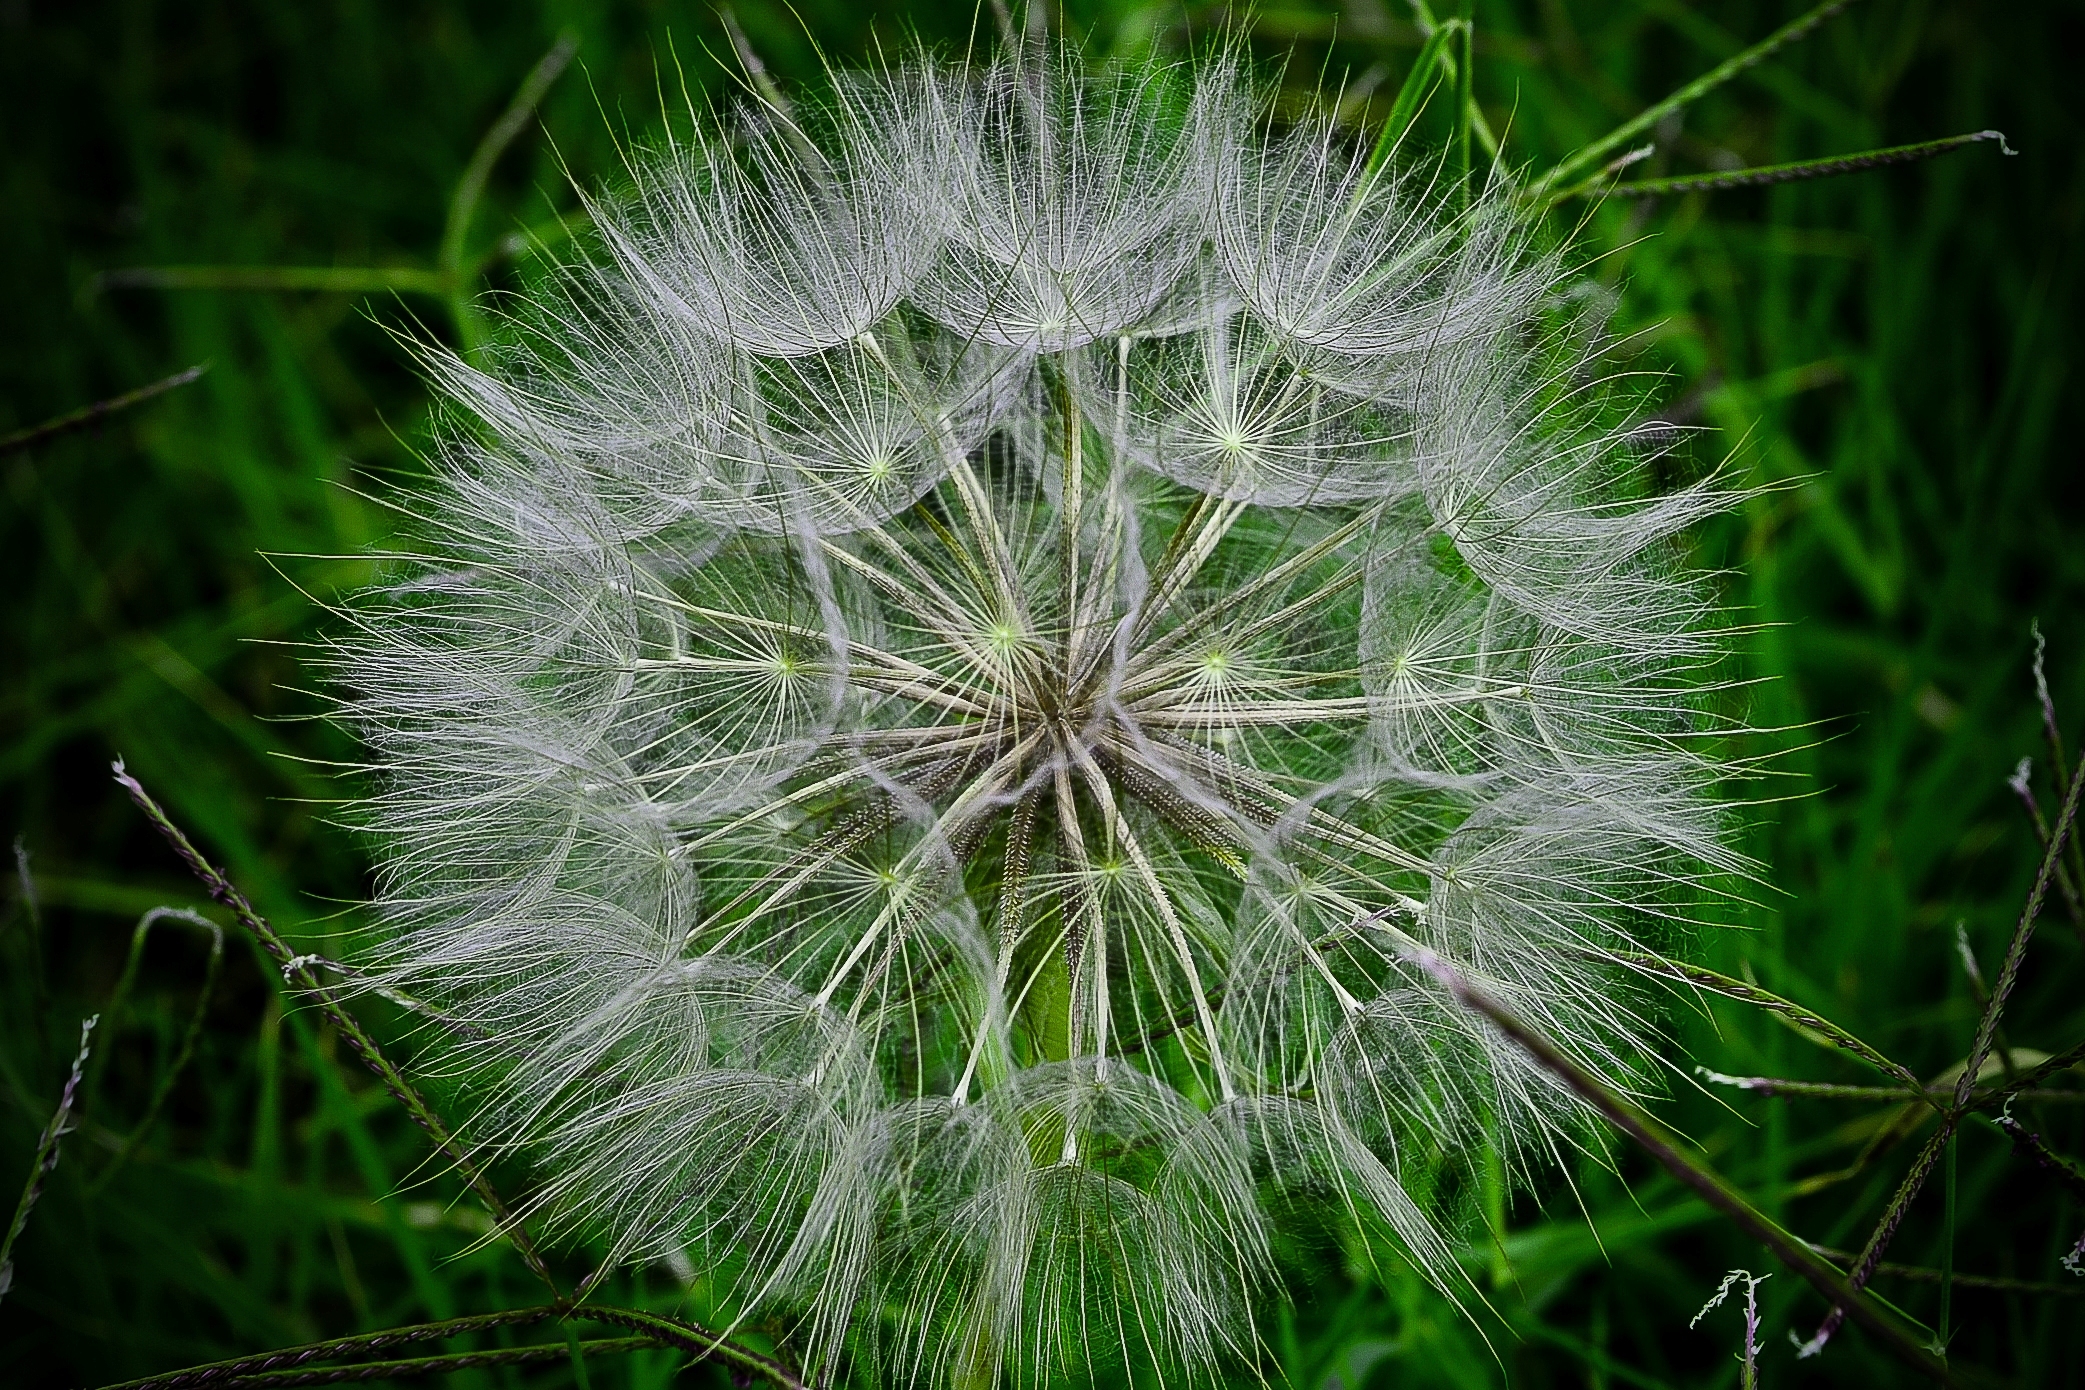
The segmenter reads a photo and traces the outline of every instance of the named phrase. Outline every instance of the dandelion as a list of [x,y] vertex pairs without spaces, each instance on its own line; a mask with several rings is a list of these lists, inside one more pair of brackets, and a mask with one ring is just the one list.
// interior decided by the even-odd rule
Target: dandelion
[[1431,168],[1373,164],[1328,126],[1273,130],[1232,65],[1089,67],[1031,46],[977,69],[934,64],[841,81],[823,106],[755,110],[634,162],[635,189],[591,204],[601,244],[530,298],[488,364],[429,354],[451,407],[417,553],[352,608],[333,663],[375,771],[364,810],[383,868],[370,978],[424,1003],[434,1062],[477,1107],[467,1132],[525,1155],[541,1177],[534,1208],[561,1236],[605,1241],[617,1259],[700,1265],[739,1306],[786,1313],[812,1373],[854,1358],[906,1383],[1035,1384],[1119,1365],[1201,1370],[1250,1354],[1283,1223],[1310,1206],[1377,1233],[1431,1279],[1453,1278],[1448,1245],[1406,1173],[1483,1142],[1533,1162],[1580,1135],[1572,1098],[1408,963],[1412,942],[1441,954],[1618,1085],[1640,1076],[1646,1031],[1611,959],[1736,860],[1712,795],[1714,613],[1674,538],[1728,499],[1705,485],[1655,495],[1558,258],[1537,249],[1497,195],[1456,198]]

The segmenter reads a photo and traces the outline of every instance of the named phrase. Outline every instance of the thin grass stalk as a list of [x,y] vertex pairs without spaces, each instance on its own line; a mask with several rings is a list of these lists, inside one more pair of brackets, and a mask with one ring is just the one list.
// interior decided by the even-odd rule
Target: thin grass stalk
[[97,288],[201,289],[316,292],[356,294],[377,293],[418,294],[447,297],[447,279],[438,271],[412,266],[381,267],[174,265],[125,268],[101,273],[94,282]]
[[[663,1346],[662,1342],[646,1337],[624,1337],[491,1349],[429,1357],[386,1360],[352,1365],[313,1368],[246,1375],[218,1383],[226,1390],[261,1390],[265,1387],[287,1387],[414,1379],[457,1372],[543,1364],[578,1356],[614,1355]],[[160,1382],[140,1382],[146,1390],[160,1390]]]
[[119,760],[112,766],[116,780],[213,898],[228,908],[275,960],[286,981],[313,999],[360,1059],[453,1164],[534,1273],[560,1302],[566,1297],[525,1228],[436,1113],[315,973],[310,962],[298,956],[225,875],[207,861]]
[[1622,182],[1600,186],[1596,182],[1583,184],[1559,197],[1582,196],[1641,198],[1730,190],[1822,178],[1933,158],[1977,143],[1998,140],[2008,154],[2013,154],[2001,131],[1985,130],[1933,140],[1836,156],[1725,171]]
[[1951,1139],[1945,1150],[1944,1169],[1944,1197],[1940,1302],[1936,1341],[1941,1355],[1945,1356],[1951,1340],[1950,1316],[1954,1276],[1954,1252],[1957,1215],[1957,1163],[1958,1145]]
[[1907,1068],[1818,1013],[1749,982],[1708,969],[1647,954],[1616,951],[1593,952],[1598,958],[1611,960],[1644,974],[1675,980],[1766,1009],[1898,1081],[1903,1090],[1927,1100],[1938,1110],[1942,1102]]
[[2009,1108],[1995,1119],[1995,1123],[2012,1139],[2016,1151],[2033,1159],[2036,1164],[2051,1174],[2062,1187],[2080,1200],[2085,1202],[2085,1173],[2081,1173],[2075,1164],[2054,1151],[2038,1133],[2028,1128],[2012,1116]]
[[[1907,1213],[1910,1206],[1955,1136],[1959,1115],[1945,1114],[1939,1127],[1922,1148],[1899,1185],[1847,1276],[1847,1288],[1857,1291],[1866,1287]],[[1845,1303],[1836,1303],[1811,1339],[1798,1345],[1798,1357],[1804,1359],[1819,1355],[1845,1319]]]
[[[1497,163],[1501,144],[1471,93],[1464,92],[1456,120],[1467,120],[1471,133],[1488,158]],[[1436,18],[1427,0],[1410,0],[1414,18],[1422,37],[1429,39],[1442,30],[1470,22],[1474,4],[1461,4],[1462,16],[1443,21]],[[1458,85],[1459,70],[1466,64],[1453,48],[1445,46],[1437,52],[1436,61],[1444,77],[1453,86]]]
[[[2017,925],[1952,1098],[1933,1137],[1929,1140],[1883,1214],[1848,1279],[1850,1290],[1863,1288],[1935,1164],[1941,1149],[1951,1140],[1963,1114],[1967,1113],[1974,1082],[1991,1050],[2001,1014],[2013,990],[2058,861],[2074,827],[2085,782],[2085,769],[2071,779],[2063,804]],[[1803,1356],[1816,1355],[1844,1321],[1847,1309],[1843,1303],[1833,1308],[1809,1342],[1803,1343]]]
[[[117,288],[295,291],[356,294],[424,295],[441,300],[449,313],[466,356],[474,358],[487,335],[483,317],[473,301],[473,285],[489,263],[525,244],[537,232],[533,227],[504,240],[499,248],[474,260],[466,256],[470,226],[494,166],[520,133],[578,50],[577,34],[565,29],[523,79],[507,107],[482,136],[451,195],[434,267],[177,265],[133,267],[97,273],[89,283],[90,291]],[[100,413],[129,405],[194,378],[207,363],[182,375],[88,409]],[[0,456],[43,437],[43,432],[74,428],[88,421],[68,417],[0,441]],[[559,235],[571,229],[560,223]]]
[[[2032,759],[2022,758],[2007,783],[2022,804],[2036,833],[2038,842],[2046,852],[2049,841],[2049,828],[2031,784]],[[2081,903],[2079,892],[2067,865],[2059,861],[2057,872],[2057,883],[2074,927],[2085,934],[2085,903]]]
[[[1901,1101],[1906,1097],[1900,1088],[1825,1083],[1761,1076],[1733,1076],[1697,1067],[1697,1073],[1713,1084],[1729,1086],[1766,1097],[1887,1102]],[[2075,1103],[2085,1102],[2085,1090],[2034,1089],[2014,1090],[2002,1087],[1981,1088],[1972,1094],[1971,1105],[1975,1108],[2007,1096],[2038,1102]],[[1929,1097],[1952,1095],[1955,1086],[1951,1082],[1924,1087]]]
[[2085,1060],[2085,1042],[2081,1042],[2023,1073],[2016,1079],[1982,1097],[1977,1103],[1977,1108],[1986,1108],[1994,1101],[2001,1101],[2012,1095],[2025,1093],[2041,1081],[2061,1071],[2075,1067]]
[[[176,919],[210,932],[211,942],[201,986],[175,1054],[158,1079],[141,1118],[121,1140],[114,1156],[89,1183],[90,1195],[102,1192],[156,1124],[177,1080],[192,1059],[200,1039],[222,964],[224,932],[217,924],[191,910],[161,906],[144,913],[136,927],[126,965],[104,1014],[113,1024],[134,986],[148,932],[159,920]],[[91,1069],[85,1093],[94,1095],[106,1053]]]
[[1945,1363],[1939,1360],[1890,1313],[1862,1293],[1803,1242],[1758,1209],[1711,1165],[1685,1152],[1656,1119],[1594,1077],[1434,952],[1413,941],[1404,946],[1404,953],[1438,982],[1458,1003],[1484,1017],[1606,1119],[1635,1141],[1675,1178],[1760,1241],[1788,1267],[1851,1316],[1901,1362],[1942,1385],[1955,1383]]
[[[2085,1297],[2085,1284],[2069,1285],[1994,1276],[1965,1274],[1958,1271],[1952,1276],[1956,1288],[2044,1297],[2075,1298]],[[1877,1274],[1922,1283],[1939,1283],[1943,1272],[1937,1268],[1884,1261],[1877,1266]],[[1809,1248],[1828,1260],[1849,1263],[1857,1257],[1855,1253],[1812,1242]]]
[[2025,954],[2058,863],[2073,832],[2080,807],[2081,792],[2085,792],[2085,774],[2071,777],[2066,795],[1999,972],[1963,1072],[1958,1081],[1954,1106],[1959,1111],[1967,1106],[1970,1092],[1985,1059],[1989,1056],[1999,1021],[2016,985]]
[[1369,157],[1361,186],[1378,173],[1401,146],[1412,125],[1441,83],[1444,67],[1452,66],[1452,59],[1444,64],[1443,57],[1448,45],[1465,25],[1457,18],[1438,25],[1427,38],[1400,88]]
[[[760,1375],[785,1390],[804,1390],[802,1380],[784,1364],[685,1321],[655,1313],[617,1307],[574,1308],[552,1304],[488,1314],[472,1315],[324,1341],[201,1365],[103,1387],[108,1390],[226,1390],[239,1386],[315,1384],[377,1378],[372,1367],[425,1367],[397,1373],[403,1375],[435,1374],[457,1369],[517,1363],[467,1359],[492,1354],[480,1352],[416,1360],[391,1360],[311,1370],[313,1363],[360,1357],[398,1347],[501,1328],[524,1328],[555,1319],[575,1319],[632,1329],[638,1336],[576,1343],[587,1356],[652,1347],[671,1347],[704,1359],[714,1358],[736,1368],[736,1373]],[[557,1361],[571,1354],[567,1341],[527,1348],[503,1349],[530,1353],[528,1360]]]
[[4,1296],[12,1286],[14,1270],[12,1251],[39,1200],[50,1175],[58,1164],[63,1138],[72,1131],[75,1105],[91,1051],[91,1036],[100,1016],[94,1015],[82,1020],[78,1049],[54,1113],[42,1133],[24,1186],[4,1238],[0,1240],[0,1298]]
[[1460,205],[1466,208],[1470,197],[1473,88],[1474,44],[1473,0],[1461,0],[1460,60],[1455,73],[1455,104],[1456,116],[1454,140],[1455,164]]
[[207,370],[210,364],[205,361],[124,394],[102,400],[0,438],[0,457],[36,447],[54,438],[91,426],[112,415],[134,407],[193,382]]
[[1572,175],[1592,166],[1646,131],[1653,130],[1667,114],[1677,111],[1755,66],[1783,48],[1808,36],[1813,30],[1849,6],[1854,0],[1826,0],[1815,8],[1656,103],[1602,137],[1585,146],[1556,165],[1528,191],[1532,194],[1543,194]]
[[544,97],[578,51],[578,35],[569,29],[562,32],[524,78],[508,106],[483,135],[453,192],[437,259],[438,272],[445,284],[444,293],[467,355],[474,355],[486,335],[482,319],[471,301],[470,288],[476,268],[465,263],[465,252],[470,226],[487,181],[501,155],[526,126]]
[[2032,668],[2039,709],[2042,716],[2044,737],[2049,747],[2056,780],[2059,785],[2066,783],[2069,776],[2063,739],[2046,675],[2046,639],[2037,622],[2030,623],[2030,633],[2035,645]]
[[18,835],[12,845],[20,900],[26,920],[25,943],[28,955],[27,970],[31,989],[32,1027],[39,1060],[48,1054],[48,1023],[52,1012],[43,954],[43,925],[38,891],[30,864],[30,855],[23,839]]
[[703,1358],[714,1358],[737,1368],[737,1372],[761,1375],[783,1390],[805,1390],[805,1383],[796,1372],[778,1359],[751,1350],[689,1322],[646,1311],[616,1307],[595,1306],[574,1310],[573,1315],[596,1322],[630,1328],[656,1340]]
[[[2030,631],[2035,644],[2032,672],[2045,740],[2049,748],[2056,786],[2065,785],[2070,777],[2063,740],[2046,673],[2046,639],[2039,629],[2038,622],[2030,622]],[[2081,912],[2075,899],[2085,891],[2085,848],[2074,834],[2068,848],[2068,882],[2072,885],[2073,919],[2079,931],[2081,940],[2085,940],[2085,912]]]
[[560,1310],[551,1305],[487,1314],[473,1315],[390,1329],[376,1333],[327,1340],[246,1357],[235,1358],[111,1385],[102,1390],[190,1390],[220,1384],[233,1378],[302,1367],[314,1362],[366,1355],[396,1347],[503,1327],[524,1328],[558,1316]]

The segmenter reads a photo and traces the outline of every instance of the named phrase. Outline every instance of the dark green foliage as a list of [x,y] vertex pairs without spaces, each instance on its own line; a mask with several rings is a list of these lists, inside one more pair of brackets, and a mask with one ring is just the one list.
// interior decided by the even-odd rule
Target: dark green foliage
[[[427,396],[389,330],[456,332],[434,276],[454,184],[528,68],[569,27],[579,56],[492,175],[460,255],[499,289],[528,268],[517,228],[554,238],[582,186],[619,176],[618,140],[644,141],[687,85],[723,96],[731,42],[707,5],[48,4],[0,2],[0,436],[207,360],[201,379],[88,428],[0,457],[0,829],[22,835],[34,897],[12,893],[0,932],[0,1207],[9,1208],[67,1075],[80,1017],[109,1007],[143,910],[204,900],[104,771],[118,753],[301,949],[317,951],[364,886],[357,844],[325,817],[351,744],[314,715],[293,651],[393,526],[376,494],[415,474]],[[1708,930],[1690,958],[1803,1002],[1929,1079],[1964,1058],[2040,849],[2006,777],[2028,755],[2045,816],[2057,802],[2030,668],[2037,617],[2070,756],[2085,742],[2085,427],[2077,382],[2085,141],[2064,74],[2085,42],[2074,8],[1875,0],[1665,121],[1631,179],[1798,161],[1997,127],[2021,155],[1980,144],[1928,163],[1774,187],[1555,209],[1637,342],[1629,365],[1669,371],[1665,419],[1713,427],[1687,448],[1770,490],[1700,541],[1731,568],[1730,602],[1761,627],[1748,652],[1768,764],[1753,851],[1769,866],[1738,931]],[[92,1384],[323,1337],[542,1302],[544,1293],[406,1119],[247,939],[230,934],[193,1055],[122,1167],[113,1163],[180,1054],[210,961],[207,934],[165,921],[146,939],[129,1001],[98,1030],[78,1127],[25,1230],[0,1310],[0,1364],[10,1385]],[[1522,1195],[1463,1178],[1468,1268],[1492,1306],[1466,1317],[1415,1279],[1332,1248],[1271,1348],[1293,1385],[1737,1385],[1734,1306],[1686,1327],[1727,1269],[1771,1260],[1621,1141]],[[1673,995],[1667,1120],[1790,1229],[1833,1249],[1858,1249],[1933,1121],[1882,1102],[1699,1090],[1691,1069],[1859,1084],[1878,1078],[1746,1004]],[[1515,169],[1544,168],[1801,11],[1728,0],[1487,0],[1476,6],[1472,94]],[[1953,1359],[2028,1386],[2085,1382],[2085,1282],[2057,1262],[2085,1228],[2085,1205],[1984,1119],[1956,1140]],[[1391,112],[1423,36],[1401,3],[1360,1],[1188,14],[1194,33],[1245,38],[1299,107],[1343,90],[1359,138]],[[959,44],[992,13],[824,2],[740,11],[749,43],[785,83],[918,30]],[[2057,1052],[2085,1038],[2084,937],[2057,893],[2028,952],[1999,1046]],[[1761,1286],[1765,1384],[1896,1384],[1904,1373],[1854,1330],[1799,1364],[1785,1335],[1809,1336],[1825,1309],[1791,1273]],[[96,281],[126,266],[418,267],[401,294],[146,288]],[[1180,12],[1111,2],[1066,6],[1100,49],[1181,42]],[[1886,1258],[1936,1270],[1948,1260],[1938,1169]],[[608,1302],[712,1318],[663,1268],[610,1281]],[[2013,1113],[2060,1155],[2085,1150],[2085,1106],[2036,1102]],[[655,1350],[590,1363],[592,1385],[663,1385],[677,1355]],[[1942,1319],[1939,1284],[1883,1272],[1874,1289],[1928,1327]],[[454,1375],[456,1386],[576,1383],[570,1362]],[[1456,78],[1437,86],[1413,138],[1449,144]],[[542,1341],[507,1327],[434,1350]],[[411,1051],[402,1019],[369,1010],[371,1030]],[[1985,1279],[2061,1285],[2063,1297],[1991,1289]],[[556,1266],[567,1288],[588,1268],[580,1251]],[[1895,1143],[1836,1183],[1879,1134]]]

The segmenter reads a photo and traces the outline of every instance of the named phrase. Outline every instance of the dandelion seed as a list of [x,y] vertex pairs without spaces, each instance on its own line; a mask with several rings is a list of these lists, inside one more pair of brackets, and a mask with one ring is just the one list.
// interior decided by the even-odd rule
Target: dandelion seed
[[770,111],[646,161],[628,198],[593,200],[603,252],[569,267],[516,324],[491,370],[432,359],[453,410],[420,557],[351,609],[334,667],[377,770],[365,817],[381,853],[381,930],[357,978],[428,1001],[445,1023],[433,1060],[478,1106],[468,1130],[533,1162],[553,1233],[707,1273],[721,1296],[795,1316],[804,1364],[820,1376],[850,1357],[906,1382],[1031,1384],[1120,1363],[1198,1372],[1252,1353],[1283,1213],[1312,1202],[1381,1234],[1432,1279],[1455,1279],[1447,1242],[1400,1180],[1401,1165],[1493,1140],[1533,1163],[1581,1133],[1576,1102],[1407,964],[1416,937],[1617,1085],[1637,1075],[1647,1026],[1600,955],[1685,912],[1707,876],[1739,869],[1713,795],[1714,612],[1672,537],[1729,499],[1710,486],[1644,494],[1640,450],[1557,290],[1565,277],[1488,195],[1463,212],[1426,170],[1376,171],[1327,127],[1269,135],[1232,66],[1086,68],[1075,55],[1019,50],[977,73],[932,65],[851,80],[788,126]]

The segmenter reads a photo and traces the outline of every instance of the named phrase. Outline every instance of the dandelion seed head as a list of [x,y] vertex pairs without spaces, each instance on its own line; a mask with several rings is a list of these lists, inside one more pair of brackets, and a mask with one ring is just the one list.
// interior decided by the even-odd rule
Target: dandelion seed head
[[977,69],[932,63],[837,82],[790,119],[763,108],[633,162],[633,188],[591,199],[600,243],[544,285],[485,364],[427,355],[448,407],[419,554],[350,608],[333,667],[377,773],[362,810],[382,862],[381,927],[360,964],[436,1018],[429,1062],[476,1107],[465,1132],[532,1162],[552,1234],[706,1269],[722,1297],[795,1317],[794,1349],[815,1374],[854,1358],[904,1382],[1030,1385],[1119,1363],[1198,1373],[1255,1350],[1251,1309],[1271,1288],[1284,1212],[1312,1202],[1377,1232],[1431,1279],[1455,1279],[1447,1242],[1399,1174],[1485,1142],[1535,1164],[1581,1135],[1577,1102],[1408,964],[1412,939],[1454,961],[1601,1076],[1635,1085],[1650,1027],[1602,958],[1687,915],[1711,876],[1740,871],[1715,793],[1716,610],[1675,539],[1730,498],[1710,484],[1654,491],[1557,256],[1541,251],[1494,189],[1463,205],[1433,167],[1376,167],[1328,126],[1274,131],[1231,64],[1089,66],[1074,54],[1024,48]]

